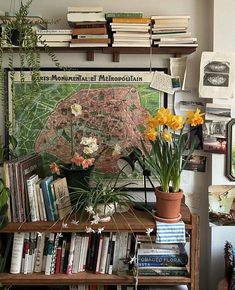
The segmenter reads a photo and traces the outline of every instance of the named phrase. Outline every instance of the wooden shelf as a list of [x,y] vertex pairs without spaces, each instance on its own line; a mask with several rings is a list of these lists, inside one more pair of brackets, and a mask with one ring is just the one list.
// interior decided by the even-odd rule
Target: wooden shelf
[[[125,231],[142,232],[146,232],[146,228],[155,228],[155,222],[154,217],[147,212],[138,210],[131,210],[127,213],[123,214],[115,214],[112,219],[112,221],[103,224],[105,231]],[[10,223],[0,231],[0,233],[11,233],[19,231],[22,232],[29,232],[34,231],[43,232],[47,231],[54,232],[84,232],[86,226],[90,226],[90,224],[85,218],[82,222],[81,220],[78,225],[71,224],[73,217],[68,220],[63,221],[63,222],[68,224],[68,228],[63,228],[62,225],[62,221],[58,221],[54,222],[38,222],[16,223]],[[191,221],[191,217],[190,212],[188,208],[185,204],[182,204],[181,209],[182,218],[186,225],[186,229],[192,229]],[[96,229],[101,226],[100,225],[93,225],[92,228]]]
[[[120,58],[120,54],[150,54],[148,55],[155,54],[170,54],[176,57],[178,56],[191,54],[192,53],[196,51],[196,47],[70,47],[51,47],[51,49],[55,52],[64,52],[69,53],[67,52],[80,53],[84,53],[84,51],[87,55],[87,60],[90,61],[94,61],[94,54],[97,53],[111,54],[113,62],[119,62]],[[18,47],[14,48],[13,47],[13,51],[18,51]],[[42,53],[45,49],[43,48],[39,48]],[[6,47],[5,51],[9,50]]]
[[[66,275],[68,274],[61,274],[45,275],[44,273],[22,274],[12,274],[0,273],[0,280],[2,284],[7,285],[62,285],[80,284],[84,284],[111,285],[127,285],[134,284],[135,280],[133,276],[122,276],[103,274],[99,274],[99,275],[87,272],[81,272],[81,273]],[[192,281],[189,277],[179,276],[141,276],[138,278],[139,284],[146,285],[171,285],[188,284]]]

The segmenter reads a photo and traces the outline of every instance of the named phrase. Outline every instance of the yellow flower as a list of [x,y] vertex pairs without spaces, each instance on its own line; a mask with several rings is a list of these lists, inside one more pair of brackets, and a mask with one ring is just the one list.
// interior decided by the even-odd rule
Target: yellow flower
[[161,107],[156,113],[156,119],[159,125],[166,125],[168,122],[171,116],[170,110],[163,107]]
[[167,124],[170,128],[174,130],[174,131],[182,129],[182,128],[184,124],[183,123],[183,116],[180,116],[172,115],[170,119],[169,120],[168,124]]
[[151,116],[146,119],[146,124],[147,124],[149,128],[156,128],[156,127],[158,124],[158,119],[157,121],[156,117],[153,117]]
[[192,126],[196,126],[202,124],[203,124],[203,120],[202,115],[205,115],[202,113],[200,113],[200,109],[197,109],[196,112],[189,111],[186,115],[187,117],[186,123],[191,125]]
[[150,141],[155,141],[157,136],[157,131],[156,133],[155,129],[151,128],[147,128],[149,129],[146,129],[145,133],[145,137]]
[[162,139],[167,142],[171,142],[172,140],[172,136],[170,132],[165,128],[162,133]]

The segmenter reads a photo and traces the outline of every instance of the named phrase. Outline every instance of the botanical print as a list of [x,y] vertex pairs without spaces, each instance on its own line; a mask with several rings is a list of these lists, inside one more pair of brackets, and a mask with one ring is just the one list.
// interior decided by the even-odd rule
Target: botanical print
[[[20,81],[20,74],[16,71],[13,83],[15,94],[12,106],[9,106],[9,116],[13,124],[14,134],[19,141],[18,151],[21,155],[34,151],[40,152],[48,164],[54,161],[70,163],[71,159],[71,142],[77,151],[81,150],[81,141],[83,137],[95,137],[99,146],[96,155],[95,167],[104,173],[117,172],[117,162],[121,155],[126,155],[132,148],[141,146],[140,141],[143,135],[143,125],[147,116],[152,115],[162,104],[162,93],[149,87],[153,73],[144,71],[55,71],[41,71],[40,75],[41,82],[38,90],[32,90],[32,84],[27,76],[24,85]],[[11,102],[11,96],[9,91],[9,99]]]

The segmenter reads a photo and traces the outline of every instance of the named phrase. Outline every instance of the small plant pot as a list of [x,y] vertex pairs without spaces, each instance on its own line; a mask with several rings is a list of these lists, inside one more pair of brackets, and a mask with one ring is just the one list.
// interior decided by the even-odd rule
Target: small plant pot
[[114,203],[109,203],[107,204],[98,204],[96,207],[96,212],[98,215],[100,219],[99,222],[109,222],[111,220],[111,216],[115,213],[115,207]]
[[9,40],[10,40],[12,45],[19,46],[21,46],[23,43],[23,37],[21,35],[20,31],[16,29],[12,29],[9,33]]
[[178,222],[181,218],[180,210],[181,208],[181,202],[183,195],[183,191],[181,190],[178,192],[163,192],[159,186],[155,190],[156,197],[157,201],[156,206],[156,218],[157,220],[162,222],[171,223]]

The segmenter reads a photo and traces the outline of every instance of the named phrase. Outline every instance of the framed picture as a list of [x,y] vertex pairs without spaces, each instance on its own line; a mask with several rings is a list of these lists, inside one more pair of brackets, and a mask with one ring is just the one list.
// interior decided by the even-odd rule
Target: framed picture
[[[83,136],[90,137],[97,137],[99,149],[95,164],[96,171],[103,173],[107,176],[118,171],[117,161],[121,156],[129,154],[134,147],[140,148],[144,129],[144,123],[147,116],[155,114],[156,110],[162,106],[167,106],[167,95],[149,87],[153,73],[145,69],[121,69],[115,70],[105,69],[69,69],[65,71],[50,69],[41,69],[39,88],[35,89],[32,85],[30,72],[24,71],[25,80],[23,84],[20,80],[20,71],[15,71],[13,79],[7,70],[7,88],[13,88],[14,98],[11,89],[8,90],[8,104],[9,120],[12,124],[12,131],[18,142],[18,154],[23,155],[33,151],[40,152],[44,160],[45,169],[49,169],[50,162],[64,162],[69,163],[71,158],[71,140],[75,141],[73,149],[79,150],[79,141]],[[80,103],[83,113],[77,117],[75,128],[71,129],[71,106],[75,103]],[[134,172],[131,178],[135,179],[136,188],[142,187],[143,176],[138,172]],[[156,69],[165,74],[167,69]]]

